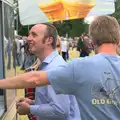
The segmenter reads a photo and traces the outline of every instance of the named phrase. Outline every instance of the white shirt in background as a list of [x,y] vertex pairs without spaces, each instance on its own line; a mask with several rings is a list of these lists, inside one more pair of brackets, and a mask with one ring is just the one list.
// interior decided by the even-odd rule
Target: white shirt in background
[[64,41],[61,41],[61,51],[63,52],[67,52],[68,48],[68,43],[65,39]]
[[[24,44],[24,40],[20,39],[22,40],[19,40],[21,46],[25,45]],[[24,47],[21,48],[21,53],[24,53]]]

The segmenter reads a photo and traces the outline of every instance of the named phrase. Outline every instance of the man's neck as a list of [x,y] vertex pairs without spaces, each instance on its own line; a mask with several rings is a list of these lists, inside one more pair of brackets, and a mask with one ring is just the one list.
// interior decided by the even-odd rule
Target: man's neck
[[45,50],[43,54],[44,55],[38,56],[41,62],[45,60],[45,58],[51,54],[54,50],[53,49],[51,50]]
[[114,44],[107,43],[102,45],[98,48],[97,53],[111,54],[118,55],[116,51],[117,46],[118,45]]

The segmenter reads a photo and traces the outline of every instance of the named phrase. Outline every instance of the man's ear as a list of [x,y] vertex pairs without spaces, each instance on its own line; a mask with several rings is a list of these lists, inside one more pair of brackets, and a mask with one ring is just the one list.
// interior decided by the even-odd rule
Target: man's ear
[[120,46],[120,41],[119,39],[118,46]]
[[53,42],[53,38],[51,37],[47,39],[46,42],[48,45],[52,44]]
[[119,44],[116,49],[117,54],[120,56],[120,44]]

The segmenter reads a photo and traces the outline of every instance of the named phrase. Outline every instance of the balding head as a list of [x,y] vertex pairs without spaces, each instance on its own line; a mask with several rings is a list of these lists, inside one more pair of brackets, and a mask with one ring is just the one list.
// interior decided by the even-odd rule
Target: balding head
[[58,33],[56,28],[51,24],[47,23],[42,23],[44,24],[38,24],[32,27],[32,30],[35,30],[37,32],[41,32],[42,35],[43,33],[45,37],[51,37],[53,40],[52,46],[54,50],[56,48],[56,44]]
[[29,34],[27,41],[28,41],[30,49],[33,54],[39,55],[46,51],[50,51],[56,48],[57,35],[57,31],[55,27],[53,25],[49,24],[38,24],[34,26],[33,26],[30,31]]
[[43,24],[38,24],[34,25],[31,29],[32,30],[41,31],[41,28],[44,32],[46,30],[47,26]]
[[33,26],[30,31],[31,32],[35,33],[40,34],[43,36],[44,36],[46,32],[47,26],[43,24],[37,24]]
[[117,21],[114,17],[106,16],[99,16],[97,17],[96,17],[94,21],[90,24],[89,29],[89,34],[91,37],[94,43],[98,46],[99,46],[105,43],[109,43],[118,44],[120,39],[120,29],[119,25]]

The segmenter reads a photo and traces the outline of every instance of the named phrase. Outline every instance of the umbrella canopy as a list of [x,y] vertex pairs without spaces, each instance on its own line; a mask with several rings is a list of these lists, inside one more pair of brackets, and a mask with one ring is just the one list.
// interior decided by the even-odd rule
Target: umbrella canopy
[[49,20],[45,14],[44,13],[44,12],[39,9],[38,4],[38,0],[18,0],[19,10],[20,21],[22,25],[28,25],[40,23],[49,22]]
[[96,0],[18,0],[19,5],[19,9],[20,21],[22,25],[28,25],[32,24],[48,22],[52,22],[62,20],[74,19],[78,18],[82,18],[86,17],[89,11],[91,10],[94,5],[95,7]]
[[94,5],[95,7],[96,0],[48,0],[42,1],[40,0],[39,4],[39,8],[44,12],[51,22],[56,21],[62,20],[66,20],[73,19],[82,18],[86,17],[88,13],[92,8]]
[[19,5],[19,9],[20,21],[22,25],[29,25],[33,24],[49,22],[53,22],[63,20],[75,19],[80,18],[86,18],[84,17],[89,16],[87,17],[97,15],[109,14],[113,13],[115,11],[114,0],[18,0]]

